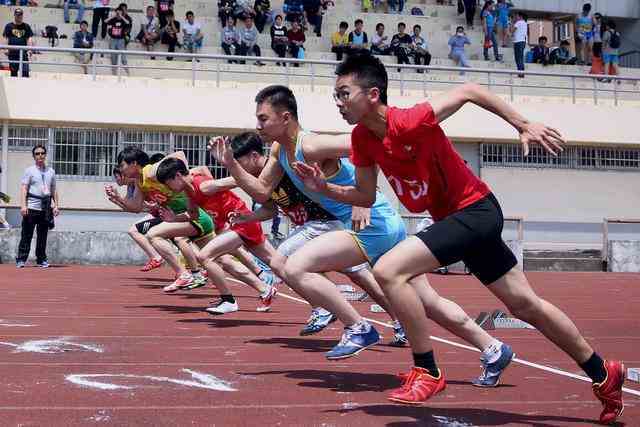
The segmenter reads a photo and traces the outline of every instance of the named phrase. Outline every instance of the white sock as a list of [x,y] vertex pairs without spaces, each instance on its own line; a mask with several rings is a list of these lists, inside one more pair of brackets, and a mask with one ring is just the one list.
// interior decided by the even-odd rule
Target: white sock
[[267,297],[271,290],[271,287],[267,286],[265,291],[264,292],[260,294],[260,297],[264,299],[266,297]]
[[503,343],[495,338],[483,351],[483,355],[488,363],[493,363],[498,360],[501,355],[501,347]]
[[360,321],[348,327],[351,329],[357,332],[358,333],[367,333],[371,330],[371,326],[366,320],[362,319]]

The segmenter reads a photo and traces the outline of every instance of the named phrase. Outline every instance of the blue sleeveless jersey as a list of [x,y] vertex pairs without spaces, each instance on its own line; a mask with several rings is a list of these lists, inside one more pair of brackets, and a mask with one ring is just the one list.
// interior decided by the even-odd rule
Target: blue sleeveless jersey
[[[406,237],[406,233],[403,220],[380,191],[376,191],[376,199],[371,209],[371,224],[359,232],[353,233],[368,259],[373,264],[381,256]],[[332,199],[324,195],[308,189],[294,171],[289,163],[285,149],[281,148],[278,160],[283,169],[297,188],[308,197],[316,202],[341,221],[347,230],[351,230],[352,205]],[[347,158],[340,158],[339,163],[339,169],[335,174],[327,178],[327,182],[337,185],[346,186],[352,186],[356,184],[355,167]],[[298,136],[295,152],[295,160],[306,163],[302,151],[302,139],[305,134],[301,132]]]

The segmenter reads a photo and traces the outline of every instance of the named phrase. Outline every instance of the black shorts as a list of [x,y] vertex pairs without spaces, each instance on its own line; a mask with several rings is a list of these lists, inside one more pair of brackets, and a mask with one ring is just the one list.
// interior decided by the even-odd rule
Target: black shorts
[[152,228],[157,225],[164,221],[162,221],[162,219],[155,217],[148,219],[139,222],[135,224],[135,226],[139,233],[143,234],[144,235]]
[[435,256],[442,266],[446,266],[462,260],[474,275],[485,285],[491,284],[512,269],[517,263],[517,258],[501,238],[504,219],[500,206],[494,195],[490,193],[484,198],[467,207],[448,216],[416,234]]

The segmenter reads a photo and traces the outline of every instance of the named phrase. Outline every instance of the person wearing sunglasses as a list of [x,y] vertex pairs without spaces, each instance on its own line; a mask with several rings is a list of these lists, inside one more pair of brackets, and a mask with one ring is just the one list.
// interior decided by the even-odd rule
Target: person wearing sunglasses
[[16,262],[17,268],[24,268],[29,255],[34,229],[36,230],[36,262],[42,268],[49,268],[46,252],[46,247],[48,231],[53,228],[54,220],[53,218],[59,214],[59,200],[56,186],[55,171],[46,164],[47,151],[45,146],[39,144],[33,147],[32,152],[35,164],[26,169],[21,181],[21,195],[20,199],[22,220],[22,229]]

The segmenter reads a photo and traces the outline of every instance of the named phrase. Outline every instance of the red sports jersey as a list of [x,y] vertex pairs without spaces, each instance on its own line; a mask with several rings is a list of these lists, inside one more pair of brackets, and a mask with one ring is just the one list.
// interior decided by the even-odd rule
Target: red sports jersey
[[486,196],[490,191],[489,187],[470,171],[440,127],[430,104],[423,103],[407,109],[388,107],[386,115],[387,125],[385,138],[381,140],[363,125],[357,125],[352,132],[352,150],[351,159],[354,165],[362,167],[369,167],[377,164],[383,172],[403,205],[411,212],[421,212],[428,211],[436,221],[472,204]]
[[[187,188],[187,194],[192,201],[210,214],[214,221],[215,227],[215,231],[218,232],[227,228],[229,221],[229,215],[233,212],[239,212],[246,213],[250,212],[245,203],[236,194],[229,190],[220,191],[210,195],[204,195],[200,189],[200,185],[205,182],[213,179],[210,177],[192,172],[191,175],[193,179],[193,191]],[[238,233],[248,245],[257,245],[263,243],[265,239],[261,226],[258,222],[251,222],[230,227],[230,229]]]

